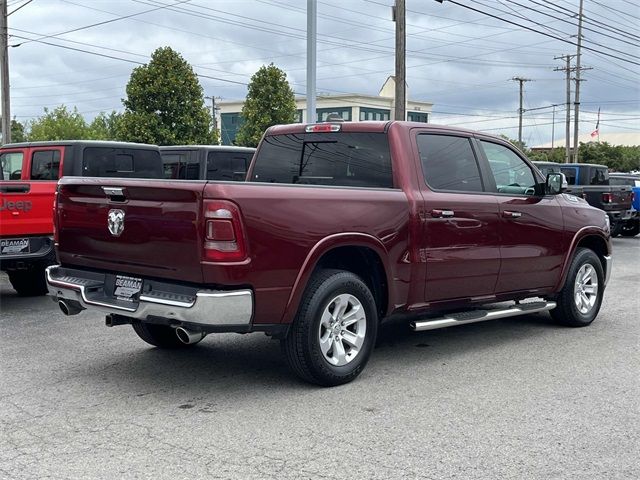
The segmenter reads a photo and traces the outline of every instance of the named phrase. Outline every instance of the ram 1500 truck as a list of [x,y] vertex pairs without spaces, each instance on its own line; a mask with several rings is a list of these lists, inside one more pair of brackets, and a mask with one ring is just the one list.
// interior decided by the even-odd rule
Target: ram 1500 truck
[[280,340],[291,369],[304,379],[324,386],[349,382],[361,372],[372,352],[381,320],[404,319],[417,331],[546,311],[564,325],[588,326],[598,314],[611,268],[611,245],[606,215],[579,198],[561,193],[562,175],[554,172],[545,179],[518,150],[499,138],[463,130],[419,123],[393,122],[345,122],[270,127],[264,135],[244,182],[62,178],[56,201],[56,242],[60,265],[47,268],[48,289],[66,315],[88,310],[105,312],[107,325],[129,324],[144,341],[161,348],[191,347],[213,332],[264,332]]
[[247,171],[256,148],[232,146],[208,145],[186,145],[184,146],[161,146],[160,150],[164,167],[164,176],[168,179],[178,179],[195,180],[200,179],[230,181],[245,181]]
[[44,268],[56,262],[53,246],[53,204],[58,179],[63,176],[94,176],[162,178],[162,168],[158,146],[116,142],[76,141],[41,142],[6,144],[0,150],[0,269],[7,272],[12,285],[19,295],[44,295],[47,291]]

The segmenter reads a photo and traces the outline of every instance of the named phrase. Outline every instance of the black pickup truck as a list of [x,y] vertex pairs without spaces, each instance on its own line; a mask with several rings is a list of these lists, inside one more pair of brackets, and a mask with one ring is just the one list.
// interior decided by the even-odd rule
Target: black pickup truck
[[185,146],[162,146],[160,150],[164,166],[164,177],[168,179],[199,180],[244,181],[248,167],[255,152],[254,148],[227,146],[203,145],[187,145]]
[[581,197],[586,200],[589,204],[606,212],[609,218],[612,237],[632,232],[639,219],[637,211],[632,208],[633,195],[632,188],[626,185],[610,185],[608,167],[604,165],[583,163],[572,163],[534,162],[539,169],[545,174],[559,171],[565,175],[568,186],[566,193]]

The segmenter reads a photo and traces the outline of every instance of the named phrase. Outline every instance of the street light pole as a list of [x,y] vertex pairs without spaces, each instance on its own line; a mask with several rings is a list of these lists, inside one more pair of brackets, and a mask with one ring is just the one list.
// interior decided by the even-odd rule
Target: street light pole
[[8,47],[7,0],[0,0],[0,59],[1,107],[1,115],[2,143],[6,144],[11,142],[11,126],[10,103],[9,68]]
[[317,0],[307,0],[307,82],[306,100],[307,108],[307,123],[316,123],[316,61],[317,21]]

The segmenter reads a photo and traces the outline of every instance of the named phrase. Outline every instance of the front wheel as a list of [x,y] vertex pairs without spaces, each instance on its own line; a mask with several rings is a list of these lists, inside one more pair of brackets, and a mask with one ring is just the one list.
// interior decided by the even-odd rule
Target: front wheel
[[640,219],[636,219],[627,222],[622,228],[621,232],[622,236],[633,237],[640,233]]
[[364,368],[373,349],[377,332],[378,320],[375,301],[367,285],[354,273],[337,270],[322,270],[313,276],[305,292],[297,315],[286,338],[282,340],[282,346],[288,362],[293,371],[304,380],[323,386],[334,386],[350,382],[358,376]]
[[552,317],[561,324],[573,327],[582,327],[591,324],[599,312],[603,297],[604,289],[604,278],[602,265],[599,258],[592,250],[585,248],[579,248],[576,252],[570,266],[565,283],[557,298],[557,307],[550,312]]

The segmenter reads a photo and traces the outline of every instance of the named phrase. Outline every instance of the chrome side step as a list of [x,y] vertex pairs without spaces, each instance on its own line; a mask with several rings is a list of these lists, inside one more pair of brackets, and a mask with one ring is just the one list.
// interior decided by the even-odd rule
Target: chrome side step
[[527,314],[548,311],[556,308],[556,303],[551,301],[535,301],[537,302],[522,303],[516,304],[509,307],[500,309],[481,309],[455,313],[444,315],[444,317],[415,321],[410,324],[411,328],[416,331],[420,331],[431,330],[497,319],[505,318]]

